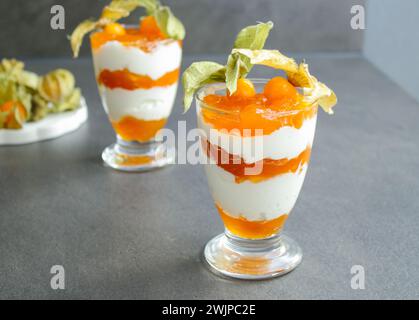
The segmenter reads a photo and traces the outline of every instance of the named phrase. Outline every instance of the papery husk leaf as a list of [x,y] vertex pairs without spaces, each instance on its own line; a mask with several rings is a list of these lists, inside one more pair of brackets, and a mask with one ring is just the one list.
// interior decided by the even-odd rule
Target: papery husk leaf
[[75,78],[73,74],[69,71],[65,69],[58,69],[50,72],[41,78],[39,85],[38,90],[41,96],[48,101],[55,103],[63,102],[73,91],[75,87]]
[[238,80],[240,77],[245,75],[240,73],[242,64],[239,56],[237,55],[233,55],[233,54],[229,56],[229,57],[226,68],[226,87],[230,95],[231,94],[236,93]]
[[130,13],[139,7],[145,7],[147,14],[153,14],[154,12],[160,5],[159,1],[155,0],[113,0],[109,5],[105,7],[101,15],[101,19],[108,19],[114,21],[121,19],[130,15]]
[[46,117],[50,111],[53,105],[44,99],[38,94],[35,94],[32,98],[32,103],[33,105],[31,115],[29,121],[38,121]]
[[308,64],[304,63],[301,63],[296,71],[288,71],[286,72],[288,79],[288,81],[296,87],[314,88],[312,87],[314,87],[317,80],[310,74]]
[[1,63],[0,64],[0,73],[6,73],[10,75],[22,72],[24,69],[24,63],[21,61],[14,59],[2,59]]
[[193,98],[196,91],[203,86],[210,83],[221,82],[225,82],[225,67],[217,63],[213,62],[205,61],[200,62],[195,62],[183,73],[182,80],[184,91],[184,112],[187,112],[190,107],[192,103]]
[[241,30],[238,34],[235,41],[234,46],[235,49],[245,49],[258,50],[263,48],[265,44],[270,32],[274,25],[270,20],[269,22],[265,23],[259,23],[255,25],[249,26]]
[[290,72],[298,72],[298,65],[295,60],[286,56],[277,50],[260,50],[238,49],[234,49],[233,52],[244,56],[250,59],[250,63],[253,65],[262,65]]
[[32,72],[26,71],[24,69],[24,63],[20,61],[13,59],[3,59],[0,65],[0,79],[12,81],[18,84],[23,85],[31,89],[36,90],[39,80],[38,75]]
[[270,31],[273,27],[273,23],[270,21],[266,23],[259,23],[245,28],[240,31],[237,36],[234,44],[234,48],[228,59],[226,67],[226,86],[230,94],[234,94],[237,89],[237,81],[241,78],[245,78],[249,73],[253,67],[250,58],[243,55],[238,54],[237,50],[241,49],[254,50],[258,50],[263,48],[269,35]]
[[5,127],[6,121],[8,116],[8,112],[1,112],[0,110],[0,129],[4,129]]
[[75,88],[69,97],[64,101],[56,104],[54,105],[53,112],[57,113],[58,112],[72,111],[80,107],[81,95],[81,91],[79,88]]
[[16,97],[17,85],[15,82],[8,80],[10,79],[2,78],[0,74],[0,106],[9,101],[13,101]]
[[287,72],[288,80],[293,86],[304,88],[304,100],[310,103],[313,103],[317,101],[319,105],[326,113],[330,114],[334,113],[332,109],[337,103],[337,97],[335,93],[323,83],[317,80],[318,79],[310,74],[308,63],[300,63],[299,67],[297,72]]
[[336,94],[329,88],[325,84],[318,81],[313,77],[315,81],[313,88],[304,88],[304,100],[308,103],[313,103],[318,102],[319,106],[328,114],[334,114],[333,107],[337,104],[338,100]]
[[100,21],[86,20],[85,21],[78,25],[70,37],[70,41],[73,53],[74,58],[78,57],[81,45],[85,36],[86,35],[100,26]]
[[167,37],[177,40],[183,40],[185,37],[185,29],[183,25],[179,19],[175,17],[169,7],[164,6],[155,11],[153,15],[155,18],[159,27]]
[[15,100],[21,103],[25,109],[26,115],[25,113],[25,117],[22,119],[24,123],[25,122],[26,122],[30,116],[32,109],[32,102],[31,93],[28,92],[24,87],[20,86],[19,86],[16,91],[16,95]]

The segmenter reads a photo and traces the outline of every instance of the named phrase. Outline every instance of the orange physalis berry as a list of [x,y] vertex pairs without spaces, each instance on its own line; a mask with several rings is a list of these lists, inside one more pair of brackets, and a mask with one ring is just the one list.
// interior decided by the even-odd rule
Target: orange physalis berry
[[125,29],[121,24],[117,23],[110,23],[105,26],[105,31],[106,33],[118,36],[127,34]]
[[268,100],[272,101],[279,100],[284,98],[295,99],[298,97],[298,91],[289,81],[282,77],[275,77],[269,81],[266,85],[264,90],[264,94]]
[[255,96],[256,95],[256,91],[254,86],[251,80],[242,78],[238,80],[237,84],[237,88],[236,92],[232,95],[231,94],[232,97],[245,98],[250,98]]
[[22,103],[15,101],[9,101],[4,103],[4,104],[0,106],[0,112],[10,112],[7,117],[5,123],[6,128],[13,129],[18,129],[20,126],[17,121],[15,117],[14,107],[15,108],[16,107],[19,113],[20,118],[25,121],[27,116],[27,112],[25,108]]

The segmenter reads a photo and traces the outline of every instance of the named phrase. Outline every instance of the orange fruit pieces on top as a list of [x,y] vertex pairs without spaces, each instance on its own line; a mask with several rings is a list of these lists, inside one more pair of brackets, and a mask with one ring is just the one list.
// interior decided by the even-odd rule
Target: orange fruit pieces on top
[[237,89],[235,93],[231,95],[231,97],[242,98],[250,98],[255,96],[256,95],[256,91],[254,86],[251,80],[242,78],[238,80],[237,85]]
[[[251,80],[242,78],[238,80],[236,93],[230,95],[227,89],[226,96],[215,94],[207,95],[204,100],[207,104],[216,107],[229,109],[240,108],[245,113],[260,113],[268,108],[274,111],[290,111],[298,109],[301,102],[301,96],[295,87],[286,79],[282,77],[275,77],[268,82],[265,86],[263,93],[257,93],[254,85]],[[244,115],[245,119],[248,115]]]
[[264,94],[268,100],[273,101],[280,99],[286,98],[295,99],[298,97],[298,91],[289,81],[282,77],[275,77],[269,81],[266,85],[264,90]]
[[117,36],[125,35],[126,33],[124,26],[118,23],[111,23],[106,25],[105,30],[106,33],[111,34]]
[[166,37],[164,33],[160,29],[156,20],[153,16],[148,16],[141,19],[140,24],[140,32],[149,39],[165,39]]

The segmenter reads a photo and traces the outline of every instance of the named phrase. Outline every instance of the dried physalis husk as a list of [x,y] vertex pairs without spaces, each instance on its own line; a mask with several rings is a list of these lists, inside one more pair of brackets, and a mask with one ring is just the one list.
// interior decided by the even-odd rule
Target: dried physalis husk
[[314,80],[309,71],[308,65],[306,63],[302,63],[298,66],[296,71],[290,71],[286,70],[287,78],[288,76],[288,81],[296,87],[313,88],[314,86]]
[[39,81],[39,78],[37,74],[24,70],[24,63],[20,61],[13,59],[3,59],[0,64],[0,76],[8,80],[27,87],[31,89],[36,89]]
[[113,0],[110,4],[103,9],[102,14],[99,20],[86,20],[79,24],[73,32],[70,38],[71,45],[74,57],[78,57],[81,45],[85,36],[92,31],[96,29],[102,28],[108,24],[115,22],[130,15],[132,11],[139,7],[144,7],[149,15],[152,13],[158,8],[159,4],[157,0]]
[[20,102],[20,104],[24,107],[25,111],[26,112],[21,112],[22,115],[26,115],[21,119],[25,122],[29,119],[32,107],[32,91],[23,86],[17,86],[16,93],[16,100]]
[[76,109],[80,106],[81,98],[81,92],[79,88],[75,88],[72,93],[63,101],[54,105],[52,113],[53,112],[60,112],[71,111]]
[[89,33],[99,27],[99,25],[98,21],[89,20],[85,20],[76,27],[78,28],[75,29],[70,37],[70,41],[74,58],[78,57],[81,45],[83,41],[83,38]]
[[329,114],[334,114],[332,109],[337,103],[337,97],[335,93],[323,83],[319,81],[313,76],[310,74],[308,65],[305,63],[301,63],[298,68],[298,72],[287,72],[288,79],[290,83],[297,87],[303,88],[304,94],[304,100],[308,103],[314,103],[317,101],[320,106],[323,110]]
[[202,61],[200,62],[196,62],[192,64],[187,68],[183,74],[182,79],[183,86],[184,90],[184,112],[186,113],[189,109],[192,103],[193,97],[196,91],[203,86],[207,84],[218,82],[225,81],[225,67],[217,63],[208,61]]
[[284,55],[277,50],[261,50],[239,49],[234,49],[232,53],[238,53],[246,57],[250,58],[251,64],[256,65],[262,65],[291,72],[295,72],[298,71],[298,65],[295,60]]
[[38,121],[44,118],[50,113],[50,109],[51,109],[53,105],[49,102],[43,98],[41,96],[39,93],[37,93],[33,95],[32,100],[32,105],[33,103],[31,115],[29,121]]
[[155,11],[159,5],[158,1],[154,0],[113,0],[109,5],[105,7],[103,11],[100,19],[107,19],[113,22],[118,20],[129,16],[132,11],[139,7],[144,7],[149,15],[150,13]]
[[6,112],[1,112],[0,110],[0,129],[4,129],[5,128],[5,124],[7,119],[8,113]]
[[41,96],[48,101],[55,103],[63,102],[73,91],[75,87],[75,79],[72,73],[67,70],[63,69],[58,69],[51,72],[41,78],[38,89]]
[[333,114],[334,113],[332,109],[337,103],[338,100],[336,94],[329,88],[325,84],[318,81],[313,77],[315,79],[314,88],[304,88],[304,100],[309,103],[313,103],[317,101],[324,111],[329,114]]
[[1,63],[0,64],[0,73],[6,73],[10,75],[19,73],[24,70],[24,63],[15,59],[2,59]]
[[179,40],[183,40],[185,37],[185,29],[182,23],[172,12],[169,7],[165,6],[161,6],[152,12],[152,14],[156,21],[159,27],[164,33],[167,36],[172,39]]
[[16,96],[17,84],[14,82],[9,80],[9,78],[4,74],[0,73],[0,105],[8,101],[15,100]]

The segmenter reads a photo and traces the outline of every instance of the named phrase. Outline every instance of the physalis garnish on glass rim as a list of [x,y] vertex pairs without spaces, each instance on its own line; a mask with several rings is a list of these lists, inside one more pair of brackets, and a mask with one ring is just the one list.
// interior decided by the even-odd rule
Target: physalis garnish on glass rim
[[147,16],[154,18],[160,30],[169,38],[176,40],[183,40],[185,36],[185,30],[183,25],[178,18],[175,17],[169,7],[161,5],[158,0],[114,0],[103,9],[101,16],[98,20],[89,19],[79,24],[70,37],[71,46],[73,51],[74,57],[78,57],[80,49],[84,36],[95,30],[104,28],[108,25],[115,23],[121,19],[127,17],[135,10],[140,7],[145,8]]
[[195,92],[200,88],[210,83],[225,82],[227,90],[230,94],[234,94],[237,89],[237,84],[239,79],[245,79],[254,65],[262,65],[281,70],[285,72],[290,83],[294,86],[303,89],[303,100],[308,103],[313,103],[317,101],[324,111],[330,114],[334,114],[332,108],[337,104],[337,97],[333,91],[310,74],[308,65],[304,62],[299,64],[293,59],[286,56],[277,50],[263,50],[264,46],[270,31],[273,27],[273,22],[267,22],[247,27],[240,31],[234,44],[234,47],[225,66],[217,63],[208,61],[196,62],[191,65],[183,74],[184,97],[184,104],[185,112],[190,108]]

